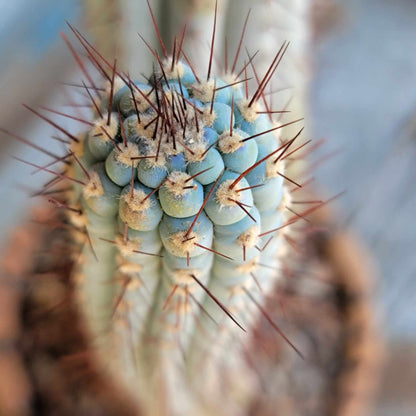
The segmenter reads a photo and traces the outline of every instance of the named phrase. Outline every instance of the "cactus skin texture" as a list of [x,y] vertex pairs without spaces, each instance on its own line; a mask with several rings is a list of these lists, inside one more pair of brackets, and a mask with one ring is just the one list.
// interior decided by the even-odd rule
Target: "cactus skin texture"
[[[94,116],[88,131],[76,136],[64,131],[71,139],[69,163],[59,178],[69,180],[73,186],[60,206],[65,208],[75,230],[73,236],[81,254],[76,253],[78,265],[73,277],[79,294],[79,302],[104,361],[115,371],[120,371],[127,386],[147,404],[148,414],[182,414],[209,414],[209,399],[219,389],[224,369],[239,372],[232,392],[239,406],[244,406],[244,397],[250,390],[250,377],[244,373],[242,350],[248,331],[261,312],[265,297],[279,278],[279,260],[290,251],[285,238],[302,214],[293,215],[287,209],[291,200],[289,185],[297,184],[284,175],[286,158],[298,150],[294,144],[302,129],[292,138],[280,137],[281,127],[301,121],[297,120],[282,125],[274,120],[274,111],[268,108],[264,91],[288,47],[284,43],[254,94],[248,95],[247,80],[241,77],[249,68],[248,63],[238,74],[226,72],[219,76],[211,75],[212,53],[207,76],[197,75],[179,46],[175,44],[174,53],[158,60],[153,73],[146,81],[135,81],[104,59],[76,29],[72,30],[104,78],[104,87],[84,86],[91,100]],[[164,386],[166,403],[157,403],[161,382]],[[224,406],[224,414],[234,414],[236,408]]]

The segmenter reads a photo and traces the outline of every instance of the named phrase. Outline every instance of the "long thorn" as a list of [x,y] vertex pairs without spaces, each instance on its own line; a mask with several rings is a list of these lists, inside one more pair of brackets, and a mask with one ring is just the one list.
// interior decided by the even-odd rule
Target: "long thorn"
[[232,315],[228,310],[212,293],[194,274],[191,274],[191,276],[198,284],[208,295],[226,314],[237,326],[245,332],[247,331],[238,323],[238,322]]
[[279,148],[267,155],[263,158],[258,161],[253,165],[240,174],[238,178],[231,183],[229,189],[233,189],[242,179],[244,177],[258,166],[269,158],[271,157],[278,152],[281,151],[279,155],[277,160],[283,156],[284,154],[289,148],[300,134],[303,129],[301,129],[293,139],[279,147]]
[[48,108],[49,107],[40,106],[40,108],[46,111],[69,118],[73,120],[78,121],[85,124],[90,126],[94,126],[94,124],[86,120],[61,112]]
[[13,158],[21,162],[40,169],[49,173],[51,173],[55,175],[61,177],[59,178],[67,179],[74,182],[78,183],[84,186],[86,185],[86,183],[77,179],[73,178],[70,177],[64,174],[50,170],[41,166],[35,164],[22,159],[14,156]]
[[237,63],[241,48],[245,34],[249,17],[251,12],[251,9],[249,9],[243,27],[239,42],[238,46],[234,60],[231,70],[231,73],[234,73]]
[[112,105],[113,103],[114,85],[116,70],[117,61],[115,58],[114,63],[113,72],[112,74],[111,85],[109,101],[108,106],[107,122],[107,126],[111,125],[110,124],[111,116]]
[[216,0],[215,5],[214,20],[212,37],[211,44],[210,53],[208,70],[207,75],[207,82],[210,78],[211,72],[213,59],[214,45],[215,41],[215,37],[217,20],[217,0]]
[[7,130],[0,127],[0,132],[6,134],[11,137],[41,152],[57,160],[61,157],[37,145],[22,137],[10,132]]
[[202,205],[201,206],[192,223],[185,235],[185,238],[188,238],[197,220],[208,201],[212,194],[217,184],[221,177],[223,172],[221,172],[221,173],[216,180],[205,198]]
[[93,87],[99,98],[100,97],[101,97],[100,93],[93,80],[87,70],[84,64],[78,54],[75,50],[73,46],[63,32],[61,32],[61,36],[67,45],[81,70],[84,74],[88,80],[89,82]]
[[147,4],[150,12],[154,27],[158,38],[165,58],[168,58],[168,56],[166,48],[162,39],[160,31],[158,26],[152,9],[150,5],[149,0],[147,0]]
[[35,110],[25,104],[22,104],[24,107],[45,121],[51,125],[56,128],[67,136],[71,139],[76,142],[79,142],[79,139],[74,136],[67,131],[65,129]]
[[267,312],[265,310],[256,300],[244,286],[243,288],[244,292],[245,292],[252,302],[255,304],[262,314],[270,324],[279,334],[294,350],[303,360],[304,358],[303,354],[299,351],[299,350],[287,337],[278,326],[271,318]]

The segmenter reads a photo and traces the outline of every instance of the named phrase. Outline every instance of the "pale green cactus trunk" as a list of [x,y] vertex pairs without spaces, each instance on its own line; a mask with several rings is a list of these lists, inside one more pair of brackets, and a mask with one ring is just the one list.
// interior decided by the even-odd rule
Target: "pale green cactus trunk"
[[[229,87],[218,77],[208,81],[197,81],[190,68],[181,61],[173,62],[173,72],[169,59],[161,71],[153,75],[154,85],[137,84],[114,90],[117,82],[113,81],[92,128],[73,149],[79,162],[73,168],[76,179],[85,183],[71,201],[83,214],[71,214],[74,222],[85,226],[91,241],[80,258],[80,275],[86,277],[81,289],[86,311],[97,336],[102,332],[113,332],[124,339],[131,338],[130,352],[132,356],[145,357],[150,363],[164,356],[171,367],[174,363],[185,372],[204,365],[213,368],[213,364],[222,360],[224,349],[228,349],[233,359],[223,360],[225,365],[237,360],[242,339],[236,342],[256,317],[252,296],[261,304],[263,295],[274,283],[274,271],[276,252],[282,242],[277,229],[284,223],[282,200],[288,193],[283,182],[284,163],[282,159],[293,142],[281,143],[278,132],[281,126],[274,126],[267,115],[257,112],[262,108],[255,102],[245,98],[240,85]],[[104,112],[106,103],[112,99],[112,113],[109,117]],[[217,85],[226,87],[216,91]],[[264,262],[267,270],[260,270]],[[207,353],[206,344],[212,345]]]
[[[109,370],[121,373],[127,387],[145,403],[149,414],[218,414],[210,399],[222,404],[222,414],[239,414],[257,387],[244,359],[244,349],[250,329],[261,314],[265,299],[281,276],[278,272],[281,260],[289,251],[285,237],[291,225],[303,217],[288,210],[291,203],[290,188],[301,186],[286,176],[286,158],[296,152],[301,142],[300,117],[293,117],[287,122],[278,122],[274,110],[283,110],[284,103],[275,100],[271,109],[265,92],[279,61],[284,67],[286,43],[269,60],[270,70],[262,68],[254,75],[247,56],[237,61],[238,53],[231,53],[226,69],[215,65],[214,42],[222,42],[226,29],[225,1],[216,12],[201,3],[176,1],[173,5],[176,12],[186,10],[185,19],[190,15],[190,38],[178,36],[169,56],[162,45],[162,55],[143,81],[137,81],[108,61],[78,32],[74,33],[105,79],[100,88],[86,87],[94,114],[90,130],[72,139],[71,150],[74,156],[65,174],[77,181],[69,195],[70,219],[79,232],[73,238],[80,248],[74,280],[79,293],[79,300],[94,339]],[[293,134],[281,136],[282,129],[291,125],[298,127]],[[258,79],[249,92],[247,74]],[[210,28],[209,48],[200,47]],[[212,36],[213,16],[217,16],[215,36]],[[240,19],[239,31],[245,31],[244,18]]]

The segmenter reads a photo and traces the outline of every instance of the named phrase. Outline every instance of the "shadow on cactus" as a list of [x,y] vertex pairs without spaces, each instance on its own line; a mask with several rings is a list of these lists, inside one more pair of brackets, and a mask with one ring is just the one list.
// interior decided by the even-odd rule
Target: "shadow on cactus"
[[[294,239],[302,230],[301,224],[308,215],[326,203],[320,200],[293,200],[292,195],[303,186],[286,172],[286,164],[298,156],[309,142],[300,142],[302,127],[293,138],[280,134],[285,125],[300,123],[301,118],[282,125],[278,116],[288,110],[271,108],[266,90],[289,45],[286,41],[277,52],[266,74],[260,79],[256,73],[254,56],[249,56],[241,68],[235,70],[242,43],[236,52],[232,71],[227,67],[218,75],[212,74],[216,26],[214,21],[207,74],[197,74],[182,47],[185,33],[175,41],[170,55],[161,40],[162,56],[149,46],[155,60],[154,72],[141,81],[134,80],[114,62],[108,62],[78,30],[70,28],[93,65],[87,65],[67,38],[63,36],[86,78],[82,85],[90,101],[93,114],[91,121],[49,109],[45,110],[80,121],[89,127],[85,134],[72,134],[37,110],[27,108],[62,132],[70,142],[68,153],[55,161],[64,161],[62,170],[50,165],[45,167],[26,162],[55,176],[40,192],[66,214],[65,226],[72,229],[72,254],[75,264],[72,280],[76,288],[80,307],[102,358],[111,374],[121,373],[126,386],[145,406],[149,414],[161,414],[168,409],[171,414],[208,414],[219,406],[209,398],[228,395],[228,402],[222,403],[224,414],[233,414],[249,401],[253,382],[244,352],[253,325],[262,316],[301,358],[302,354],[267,313],[264,306],[289,259],[296,253]],[[258,82],[255,91],[249,94],[248,79]]]

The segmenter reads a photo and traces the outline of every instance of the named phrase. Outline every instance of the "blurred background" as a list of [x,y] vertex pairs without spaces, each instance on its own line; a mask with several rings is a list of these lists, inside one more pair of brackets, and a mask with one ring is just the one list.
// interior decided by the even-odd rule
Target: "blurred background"
[[[381,331],[386,341],[387,353],[376,415],[416,415],[414,388],[416,384],[416,191],[416,55],[413,51],[416,40],[416,2],[412,0],[352,0],[242,1],[218,1],[230,52],[235,49],[248,8],[252,8],[246,42],[251,53],[262,47],[267,63],[285,38],[292,41],[287,65],[274,87],[285,86],[298,89],[289,106],[296,112],[305,113],[309,136],[316,139],[327,138],[327,142],[312,155],[317,185],[326,196],[346,191],[333,207],[338,224],[350,228],[365,244],[372,255],[378,271],[374,292]],[[61,30],[72,39],[65,19],[77,26],[110,60],[116,55],[123,66],[136,75],[150,71],[150,53],[137,36],[137,31],[153,45],[157,44],[145,0],[60,0],[17,0],[0,4],[0,127],[58,154],[62,152],[62,142],[49,138],[56,133],[51,127],[35,118],[21,106],[21,102],[36,106],[41,104],[56,108],[64,99],[87,103],[82,91],[69,92],[64,83],[77,83],[82,75],[60,35]],[[0,198],[4,208],[0,214],[0,249],[4,249],[10,231],[28,216],[30,207],[40,202],[27,196],[49,177],[14,160],[13,155],[37,164],[48,163],[50,158],[0,131]],[[208,45],[204,25],[212,26],[212,1],[150,1],[166,38],[179,29],[190,14],[194,17],[188,31],[190,38],[188,49],[197,56]],[[60,117],[60,124],[73,131],[83,127],[78,123]],[[282,94],[278,98],[283,105],[290,100]],[[218,39],[224,38],[224,33],[218,33]]]

